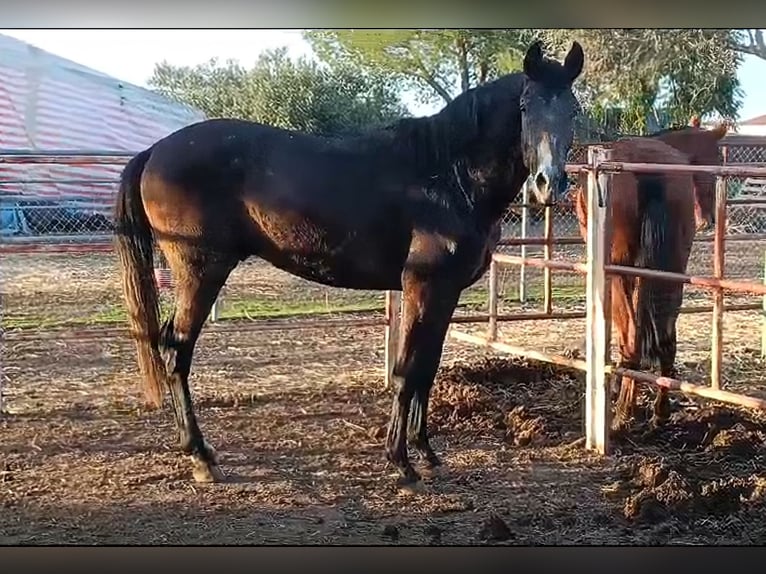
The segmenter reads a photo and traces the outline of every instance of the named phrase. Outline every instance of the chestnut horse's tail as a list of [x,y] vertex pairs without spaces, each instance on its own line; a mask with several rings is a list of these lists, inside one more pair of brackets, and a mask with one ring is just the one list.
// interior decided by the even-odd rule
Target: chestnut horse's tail
[[[668,209],[665,179],[661,174],[637,175],[638,211],[640,226],[640,241],[636,266],[657,270],[671,271],[671,251],[667,241],[672,232]],[[658,280],[649,280],[641,278],[639,284],[636,307],[636,339],[640,346],[642,362],[650,365],[659,363],[662,348],[667,338],[665,331],[666,321],[661,317],[663,306],[660,300],[661,292],[657,285]]]
[[159,297],[153,269],[153,255],[154,243],[152,233],[141,198],[140,185],[143,169],[151,154],[151,148],[141,152],[131,159],[122,172],[115,212],[116,246],[122,272],[123,291],[126,302],[131,330],[136,342],[139,367],[146,396],[150,403],[158,408],[162,403],[166,375],[166,369],[159,350]]

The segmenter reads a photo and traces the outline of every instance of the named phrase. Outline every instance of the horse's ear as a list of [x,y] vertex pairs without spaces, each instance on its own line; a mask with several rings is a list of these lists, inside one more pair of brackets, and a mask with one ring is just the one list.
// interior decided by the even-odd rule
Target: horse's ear
[[568,75],[570,83],[574,81],[581,74],[584,64],[584,52],[582,47],[578,42],[574,41],[572,47],[565,58],[564,67]]
[[543,54],[542,50],[543,44],[542,40],[537,40],[529,47],[525,56],[523,64],[523,69],[525,74],[534,81],[538,81],[541,79],[540,68],[543,58]]
[[721,122],[715,127],[711,130],[711,134],[718,140],[724,137],[728,132],[729,126],[728,122]]

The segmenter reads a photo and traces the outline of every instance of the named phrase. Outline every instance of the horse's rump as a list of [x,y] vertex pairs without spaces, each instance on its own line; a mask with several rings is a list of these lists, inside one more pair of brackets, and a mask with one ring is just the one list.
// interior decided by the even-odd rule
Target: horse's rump
[[[613,242],[612,247],[612,259],[615,263],[678,273],[685,271],[696,227],[694,213],[694,182],[690,174],[652,173],[620,173],[613,176],[611,192]],[[674,341],[675,324],[682,300],[683,284],[656,279],[633,278],[633,297],[636,340],[642,360],[647,366],[659,364],[663,353]],[[613,160],[637,163],[689,164],[688,156],[660,140],[647,138],[622,138],[613,145]],[[618,281],[628,281],[621,277]]]

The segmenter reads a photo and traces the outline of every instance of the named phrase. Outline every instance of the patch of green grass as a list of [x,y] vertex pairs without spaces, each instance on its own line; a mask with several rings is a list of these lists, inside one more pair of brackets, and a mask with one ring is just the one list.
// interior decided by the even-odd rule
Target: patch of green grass
[[368,312],[383,309],[380,297],[363,299],[344,301],[337,303],[330,303],[314,300],[291,300],[283,301],[271,299],[262,299],[252,298],[235,301],[230,303],[224,302],[224,307],[219,315],[220,319],[239,319],[243,318],[264,319],[320,314],[326,314],[348,312]]
[[[224,300],[220,316],[220,320],[248,319],[269,319],[340,313],[384,311],[383,300],[379,292],[359,292],[348,294],[330,296],[328,301],[319,301],[316,297],[310,298],[275,299],[254,296],[237,299]],[[104,306],[97,311],[73,317],[66,317],[37,314],[28,310],[21,314],[6,313],[2,320],[3,329],[27,329],[118,325],[127,322],[127,314],[122,303],[111,303]],[[471,308],[487,307],[488,291],[485,286],[477,286],[463,292],[459,302],[459,306]],[[582,288],[575,286],[563,286],[553,288],[553,300],[560,301],[582,298]],[[500,299],[508,302],[518,299],[518,286],[514,285],[500,293]],[[541,301],[543,295],[542,286],[532,285],[528,290],[528,302]],[[166,316],[170,312],[172,303],[163,299],[161,307],[162,315]]]

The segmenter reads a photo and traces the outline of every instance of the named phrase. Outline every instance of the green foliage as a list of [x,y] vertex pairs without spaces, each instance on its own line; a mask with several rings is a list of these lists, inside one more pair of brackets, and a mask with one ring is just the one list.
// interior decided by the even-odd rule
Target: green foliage
[[742,59],[742,53],[731,46],[735,31],[724,29],[558,29],[539,31],[541,35],[552,48],[563,51],[576,39],[583,45],[586,56],[586,65],[582,80],[578,86],[587,109],[595,116],[604,115],[608,109],[620,108],[620,129],[626,133],[646,133],[648,119],[662,111],[667,122],[684,125],[692,115],[734,118],[741,104],[742,94],[736,74]]
[[363,73],[349,66],[337,66],[330,69],[306,59],[292,60],[284,48],[263,52],[250,70],[231,60],[221,65],[214,59],[206,63],[192,67],[185,66],[177,67],[164,62],[157,65],[149,83],[161,93],[199,108],[209,117],[227,117],[247,119],[279,127],[296,129],[314,133],[337,134],[388,123],[407,115],[392,82],[375,74]]
[[541,37],[560,59],[577,39],[585,48],[585,70],[574,86],[589,119],[606,126],[609,133],[646,133],[650,119],[659,126],[686,123],[692,115],[735,118],[743,97],[736,75],[747,41],[757,50],[763,37],[749,31],[722,29],[534,29],[346,30],[306,30],[304,36],[322,63],[289,59],[284,49],[262,53],[251,70],[231,61],[220,66],[215,60],[192,68],[158,64],[150,83],[162,92],[200,108],[212,117],[240,117],[311,132],[340,133],[391,121],[407,114],[398,94],[410,90],[422,103],[449,102],[457,94],[500,75],[519,70],[528,45]]
[[447,104],[457,94],[511,70],[519,69],[526,49],[532,38],[530,30],[445,29],[439,30],[308,30],[303,34],[321,60],[333,67],[346,63],[379,77],[389,77],[403,88],[413,90],[422,102],[442,101]]
[[766,40],[764,37],[764,29],[734,29],[731,34],[730,41],[731,47],[735,50],[743,54],[751,55],[766,60]]

